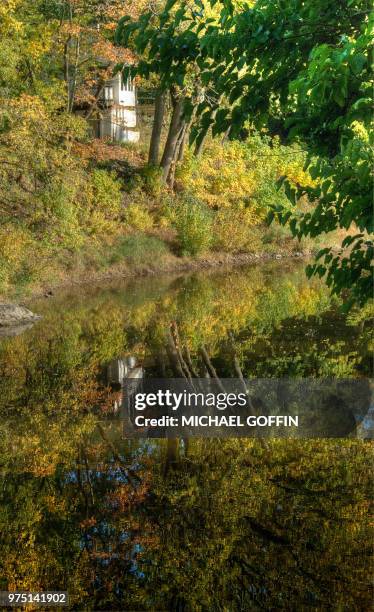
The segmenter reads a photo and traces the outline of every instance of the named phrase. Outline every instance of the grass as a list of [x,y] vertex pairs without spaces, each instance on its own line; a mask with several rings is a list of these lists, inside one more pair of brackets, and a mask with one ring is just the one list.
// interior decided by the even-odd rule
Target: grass
[[121,238],[112,248],[108,257],[108,263],[111,265],[118,263],[123,260],[125,260],[132,264],[139,265],[148,265],[163,258],[170,253],[166,244],[159,238],[140,233]]

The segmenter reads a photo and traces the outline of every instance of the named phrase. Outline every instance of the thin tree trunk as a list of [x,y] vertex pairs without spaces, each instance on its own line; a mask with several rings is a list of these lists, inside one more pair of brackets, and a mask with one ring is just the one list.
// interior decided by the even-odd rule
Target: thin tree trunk
[[69,55],[69,47],[71,39],[71,36],[69,36],[64,45],[64,78],[66,83],[67,89],[67,110],[69,113],[70,101],[70,78]]
[[222,139],[222,144],[226,144],[224,143],[228,140],[231,130],[231,124],[230,126],[225,132]]
[[169,362],[174,374],[178,378],[183,378],[187,380],[189,379],[183,369],[182,365],[179,358],[171,332],[169,331],[167,335],[167,341],[166,348]]
[[182,125],[177,140],[174,151],[174,156],[172,162],[170,166],[169,174],[167,178],[167,183],[170,188],[174,189],[175,176],[176,166],[179,159],[180,150],[186,125],[186,124]]
[[199,378],[199,375],[195,369],[193,364],[192,361],[190,352],[188,346],[185,346],[185,350],[186,362],[193,377],[195,378]]
[[171,167],[175,154],[175,150],[180,132],[182,122],[182,118],[184,99],[180,97],[176,99],[172,93],[173,109],[168,135],[160,165],[163,171],[162,176],[164,182],[167,182]]
[[179,454],[179,439],[169,438],[167,441],[166,459],[164,469],[164,474],[167,475],[171,467],[175,466],[178,460]]
[[182,135],[178,153],[178,157],[177,162],[182,162],[184,158],[185,149],[189,131],[190,125],[191,124],[186,124],[184,127]]
[[178,326],[176,322],[173,322],[171,326],[171,335],[178,358],[182,369],[193,387],[191,373],[187,364],[183,356],[181,348],[181,342],[180,340]]
[[155,103],[154,118],[151,139],[150,143],[148,163],[155,166],[159,163],[159,153],[162,129],[165,110],[165,92],[159,89],[156,94]]
[[77,85],[77,80],[78,68],[80,53],[80,35],[78,35],[76,42],[75,58],[74,67],[74,75],[72,83],[70,90],[69,107],[69,112],[73,112],[75,94]]
[[211,378],[213,378],[221,392],[225,393],[225,389],[221,381],[218,376],[216,371],[211,361],[206,348],[204,345],[200,348],[200,353],[202,357],[204,365],[205,365]]
[[[71,88],[70,75],[70,71],[69,50],[72,37],[70,33],[64,45],[64,76],[67,86],[67,112],[70,112]],[[69,14],[69,23],[72,27],[73,17],[73,9],[70,1],[68,6]]]
[[206,128],[201,138],[198,143],[197,143],[194,151],[194,155],[195,157],[199,157],[202,153],[207,135],[208,135],[209,128]]
[[91,116],[95,110],[97,110],[98,106],[98,102],[100,98],[104,88],[105,84],[105,80],[101,80],[98,86],[93,103],[90,106],[85,116],[86,120],[90,119]]
[[219,105],[222,98],[222,96],[221,95],[219,99],[217,102],[218,106],[213,110],[211,117],[211,121],[210,125],[206,128],[205,129],[201,135],[201,137],[195,147],[194,154],[197,158],[198,157],[200,156],[204,148],[205,142],[210,129],[210,127],[213,123],[219,109]]
[[175,149],[174,157],[169,174],[167,181],[170,188],[174,189],[175,174],[177,163],[181,163],[184,158],[185,149],[189,133],[195,113],[195,110],[190,120],[186,122],[182,120],[182,125]]

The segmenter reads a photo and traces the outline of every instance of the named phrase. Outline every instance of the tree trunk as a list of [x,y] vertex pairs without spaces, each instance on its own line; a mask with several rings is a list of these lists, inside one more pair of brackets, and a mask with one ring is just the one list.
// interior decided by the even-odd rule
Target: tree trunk
[[164,182],[167,182],[173,160],[175,155],[175,151],[182,125],[182,117],[184,101],[183,97],[175,98],[172,93],[173,110],[168,135],[160,165],[163,171],[162,176]]
[[101,78],[98,84],[94,99],[87,112],[85,116],[86,120],[90,119],[94,111],[98,109],[98,103],[102,94],[105,85],[105,81]]
[[199,157],[201,154],[203,150],[206,138],[208,134],[209,128],[206,128],[198,142],[195,147],[194,154],[195,157]]
[[186,124],[184,127],[182,135],[178,153],[178,157],[177,162],[182,162],[184,158],[185,149],[188,138],[190,124]]
[[222,144],[226,144],[225,143],[228,139],[230,135],[231,129],[231,124],[230,127],[226,130],[222,139]]
[[80,34],[76,40],[75,56],[74,69],[72,83],[70,88],[69,103],[69,107],[68,109],[70,113],[73,111],[74,106],[74,102],[77,84],[78,68],[80,53]]
[[69,47],[71,39],[71,38],[70,34],[68,38],[65,42],[64,47],[64,79],[66,83],[67,91],[67,102],[66,109],[68,113],[69,111],[71,94],[70,91],[70,74],[69,51]]
[[186,127],[186,124],[182,122],[182,126],[180,129],[174,151],[174,156],[172,161],[167,179],[167,183],[172,190],[174,188],[175,174],[177,162],[180,160],[180,153]]
[[174,467],[178,460],[179,456],[179,439],[169,438],[167,441],[166,459],[164,467],[164,475],[166,476],[169,472],[170,468]]
[[[72,36],[70,33],[64,45],[64,76],[67,88],[67,112],[70,112],[71,92],[71,87],[70,62],[69,56],[70,48],[70,44],[72,40]],[[68,5],[69,15],[69,23],[72,27],[73,19],[73,7],[70,1]]]
[[194,156],[198,157],[200,156],[203,150],[206,139],[210,128],[213,123],[219,109],[219,105],[222,98],[222,96],[221,95],[219,99],[217,102],[217,106],[213,111],[211,117],[211,121],[210,125],[206,128],[205,129],[201,135],[201,137],[196,145],[194,152]]
[[148,164],[155,166],[159,163],[159,153],[162,129],[165,109],[165,93],[159,89],[156,94],[155,103],[154,118],[151,138],[149,151]]

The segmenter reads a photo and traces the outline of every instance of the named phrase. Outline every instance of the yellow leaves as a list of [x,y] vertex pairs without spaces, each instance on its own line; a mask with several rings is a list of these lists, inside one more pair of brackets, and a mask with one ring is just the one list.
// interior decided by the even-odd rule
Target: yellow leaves
[[217,140],[213,140],[207,147],[201,159],[197,162],[190,157],[178,175],[189,190],[197,197],[212,207],[224,208],[236,205],[245,199],[250,198],[255,186],[255,176],[251,173],[241,144],[235,142],[223,145]]
[[368,131],[365,127],[362,122],[357,121],[353,121],[351,125],[351,128],[356,138],[361,140],[365,142],[365,143],[369,143],[369,135]]
[[90,179],[85,182],[85,191],[80,198],[84,203],[80,211],[80,222],[85,227],[87,232],[93,235],[109,236],[118,233],[118,224],[121,211],[122,196],[121,191],[121,184],[116,178],[116,174],[105,170],[95,170],[86,178]]
[[[76,453],[76,446],[87,432],[91,432],[96,427],[93,417],[81,414],[79,422],[67,413],[67,407],[60,406],[61,414],[56,415],[53,420],[46,414],[42,414],[40,410],[34,406],[34,414],[27,417],[22,417],[26,422],[27,427],[19,426],[16,432],[13,427],[12,433],[5,433],[5,437],[2,441],[2,453],[5,445],[12,447],[13,467],[22,472],[38,477],[46,477],[54,474],[58,464],[72,460]],[[55,507],[56,512],[62,511],[63,506]],[[53,503],[52,497],[48,502],[52,509]]]
[[277,182],[281,174],[285,175],[294,183],[311,184],[311,179],[303,169],[305,154],[298,148],[281,145],[279,139],[253,133],[245,142],[229,141],[224,144],[218,139],[214,139],[209,142],[200,158],[194,158],[190,152],[177,172],[177,176],[185,190],[215,210],[215,221],[214,230],[216,247],[229,252],[251,251],[256,252],[264,250],[261,232],[256,228],[264,224],[270,206],[281,203],[287,206],[288,202],[283,189],[278,189]]
[[8,105],[10,110],[14,115],[14,122],[22,120],[27,123],[35,121],[42,121],[47,119],[47,115],[43,101],[37,96],[23,93],[19,98],[9,100]]
[[83,29],[83,26],[76,22],[64,21],[66,22],[63,22],[60,28],[60,34],[64,36],[73,37],[79,37]]
[[140,152],[136,149],[131,147],[124,147],[119,145],[109,144],[102,140],[98,139],[94,139],[88,143],[74,143],[74,151],[86,164],[88,160],[92,161],[105,162],[126,161],[129,165],[140,166],[144,163],[144,158]]
[[304,171],[299,161],[295,161],[280,165],[279,176],[286,176],[289,180],[291,182],[296,185],[310,186],[314,186],[316,183],[312,179],[307,171]]
[[2,16],[10,13],[15,11],[20,5],[22,1],[23,0],[3,0],[2,4],[0,8],[0,14],[1,18]]
[[11,233],[9,230],[10,228],[6,226],[0,226],[0,258],[13,265],[18,263],[25,249],[32,243],[31,235],[21,228],[12,228]]
[[[137,309],[128,316],[128,323],[132,324],[136,327],[141,329],[147,326],[148,322],[153,318],[157,310],[157,306],[155,302],[150,301],[140,305]],[[145,348],[140,345],[136,350],[143,352]]]
[[2,0],[0,7],[0,33],[3,37],[11,35],[18,33],[22,30],[23,24],[17,18],[14,13],[20,5],[22,0]]
[[26,230],[15,225],[9,224],[0,225],[0,290],[5,291],[11,287],[13,275],[19,270],[28,268],[28,273],[34,273],[37,271],[36,260],[38,253],[38,247],[34,242],[32,235]]
[[52,513],[60,514],[64,514],[67,509],[67,504],[65,499],[52,494],[47,494],[44,498],[44,503],[48,511]]
[[[47,52],[51,51],[53,43],[53,38],[54,28],[53,22],[42,23],[37,20],[31,26],[24,14],[23,0],[5,0],[5,7],[2,1],[0,8],[0,32],[3,46],[8,44],[9,50],[9,58],[13,54],[13,61],[19,71],[18,76],[13,76],[7,84],[11,90],[13,86],[22,90],[25,84],[23,81],[26,69],[28,83],[31,76],[35,86],[38,72],[42,67],[42,62]],[[3,66],[2,71],[5,76],[6,74],[7,66]]]
[[120,308],[114,304],[107,306],[106,317],[100,315],[101,309],[91,311],[90,315],[85,323],[84,328],[85,337],[87,340],[87,352],[89,356],[90,367],[97,366],[102,363],[108,362],[115,355],[121,355],[126,345],[126,339],[125,332],[123,328],[124,314]]
[[254,252],[262,249],[261,234],[256,226],[261,218],[261,216],[256,214],[252,209],[240,208],[224,208],[219,210],[215,218],[215,223],[214,227],[215,231],[216,244],[219,249],[236,252],[245,251]]
[[20,157],[20,167],[26,169],[29,163],[38,163],[39,166],[53,163],[53,160],[57,158],[62,150],[52,145],[61,139],[63,133],[68,133],[67,123],[63,124],[63,119],[58,117],[54,119],[43,99],[39,96],[23,93],[19,98],[6,101],[2,101],[3,110],[8,114],[11,129],[0,136],[0,145],[9,147],[11,155]]
[[125,224],[129,226],[133,229],[143,231],[149,231],[153,226],[153,219],[149,211],[142,205],[137,203],[133,203],[126,207],[124,214],[124,218]]
[[43,52],[45,51],[45,45],[39,41],[31,41],[28,46],[28,54],[30,58],[34,61],[38,60]]

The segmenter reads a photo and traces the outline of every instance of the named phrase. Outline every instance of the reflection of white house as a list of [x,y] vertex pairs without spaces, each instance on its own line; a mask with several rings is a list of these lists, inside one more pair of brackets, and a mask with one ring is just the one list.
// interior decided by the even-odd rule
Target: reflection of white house
[[102,93],[100,106],[101,110],[100,117],[97,121],[95,127],[96,136],[100,138],[107,138],[119,142],[138,142],[139,138],[139,134],[137,118],[137,111],[136,90],[134,82],[130,77],[125,81],[121,73],[119,73],[106,83]]
[[126,434],[130,434],[133,428],[133,420],[135,417],[135,410],[134,406],[135,396],[135,392],[141,388],[143,378],[145,373],[142,366],[137,366],[137,361],[135,356],[130,356],[126,358],[113,359],[107,366],[107,377],[106,375],[107,384],[113,389],[122,390],[121,396],[114,399],[113,408],[113,414],[120,412]]
[[118,385],[123,386],[124,380],[126,378],[137,379],[141,379],[143,375],[143,370],[141,366],[137,366],[137,361],[134,356],[130,356],[126,358],[113,359],[108,365],[107,368],[107,381],[109,385]]

